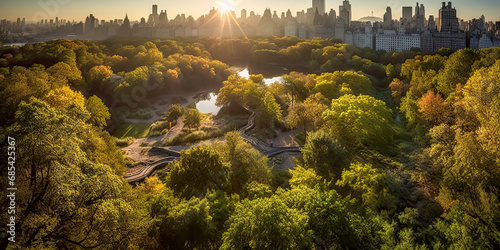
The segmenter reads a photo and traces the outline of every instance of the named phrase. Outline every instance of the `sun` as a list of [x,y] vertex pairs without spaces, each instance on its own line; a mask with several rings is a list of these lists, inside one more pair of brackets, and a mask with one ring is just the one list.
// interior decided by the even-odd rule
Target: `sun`
[[234,8],[235,4],[234,4],[233,0],[216,0],[216,4],[218,9],[220,10],[221,14],[226,14],[234,10]]

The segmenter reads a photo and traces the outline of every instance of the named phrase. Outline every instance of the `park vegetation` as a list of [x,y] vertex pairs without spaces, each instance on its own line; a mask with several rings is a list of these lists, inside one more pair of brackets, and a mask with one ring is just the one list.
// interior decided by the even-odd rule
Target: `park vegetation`
[[[148,41],[139,39],[119,41],[59,40],[22,46],[0,47],[0,136],[2,156],[8,154],[8,137],[15,138],[16,200],[16,247],[33,249],[86,248],[121,249],[484,249],[500,249],[500,48],[478,50],[466,49],[455,51],[443,49],[436,53],[377,51],[359,48],[333,40],[262,37],[239,39],[199,38]],[[132,165],[117,145],[129,145],[132,138],[118,139],[111,135],[129,113],[147,119],[152,105],[147,100],[161,95],[194,92],[204,88],[220,88],[217,103],[225,117],[247,117],[250,111],[258,113],[254,131],[259,138],[274,137],[279,130],[294,130],[302,152],[292,170],[273,169],[271,161],[239,136],[238,132],[216,132],[226,140],[182,151],[179,160],[169,163],[167,173],[153,176],[133,186],[123,181],[123,173]],[[151,136],[162,135],[181,118],[189,131],[195,133],[207,115],[173,102],[148,129]],[[235,75],[230,66],[235,61],[268,66],[300,66],[307,70],[285,74],[282,81],[266,85],[261,74],[245,78]],[[8,235],[2,234],[1,248],[8,246]],[[7,191],[8,178],[1,178],[0,187]],[[5,209],[10,201],[4,195],[0,202]],[[8,213],[0,213],[1,221],[8,221]],[[8,176],[8,168],[1,168],[2,177]],[[193,142],[184,138],[170,143]],[[7,232],[5,222],[0,228]]]

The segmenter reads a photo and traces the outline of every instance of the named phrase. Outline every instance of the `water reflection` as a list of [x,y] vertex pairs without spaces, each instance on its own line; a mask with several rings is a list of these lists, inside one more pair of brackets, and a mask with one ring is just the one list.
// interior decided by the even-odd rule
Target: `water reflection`
[[23,46],[27,44],[28,43],[9,43],[5,44],[2,44],[2,46]]
[[[202,93],[204,94],[199,94],[194,97],[197,101],[196,103],[196,107],[200,112],[205,113],[212,113],[213,115],[217,115],[221,107],[216,106],[215,104],[217,96],[217,93]],[[269,85],[275,82],[279,82],[284,78],[281,76],[277,76],[269,78],[264,78],[263,80],[266,85]],[[242,77],[248,78],[250,74],[248,68],[246,68],[238,72],[238,75]]]
[[[269,85],[275,82],[279,82],[284,79],[283,78],[282,76],[274,76],[276,77],[268,78],[264,78],[263,80],[266,85]],[[246,68],[238,72],[238,75],[242,77],[248,78],[250,75],[248,68]]]
[[213,115],[217,115],[221,107],[216,106],[215,104],[217,96],[217,94],[215,93],[205,93],[199,95],[195,97],[198,101],[196,103],[196,107],[200,112],[205,113],[212,113]]

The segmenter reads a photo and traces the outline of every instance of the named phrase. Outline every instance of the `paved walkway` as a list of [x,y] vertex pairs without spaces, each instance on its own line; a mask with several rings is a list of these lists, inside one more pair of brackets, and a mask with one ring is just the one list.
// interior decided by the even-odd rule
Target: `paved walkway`
[[[151,150],[161,154],[168,155],[170,156],[152,163],[145,166],[141,169],[135,169],[132,171],[127,171],[124,177],[127,182],[132,183],[139,182],[148,177],[157,169],[166,166],[170,161],[179,160],[180,149],[188,148],[192,146],[179,146],[181,147],[172,147],[168,148],[160,147],[153,147]],[[292,152],[299,153],[301,152],[299,147],[274,147],[248,135],[248,133],[255,125],[255,119],[258,115],[256,113],[244,105],[241,105],[246,109],[252,113],[247,124],[238,130],[242,138],[264,154],[269,157],[284,153]],[[179,123],[170,130],[174,130],[182,130],[183,124],[180,127],[181,122],[177,121]],[[162,137],[164,140],[173,137],[168,134]],[[151,139],[151,143],[155,138],[147,138],[143,142],[149,139]],[[173,148],[177,149],[179,148],[179,150],[173,150]],[[175,135],[175,131],[171,133]],[[178,124],[180,126],[175,128]],[[135,143],[140,140],[137,139]],[[155,137],[158,139],[161,137]]]

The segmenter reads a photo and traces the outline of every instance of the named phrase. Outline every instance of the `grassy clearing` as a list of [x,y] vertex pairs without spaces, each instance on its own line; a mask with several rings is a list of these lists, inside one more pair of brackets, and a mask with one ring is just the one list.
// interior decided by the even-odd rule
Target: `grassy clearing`
[[114,132],[114,136],[119,139],[123,139],[127,137],[131,137],[137,139],[146,137],[149,131],[150,124],[146,123],[123,123],[118,126],[118,127],[116,131]]
[[195,130],[183,129],[177,136],[163,143],[164,146],[181,145],[190,144],[222,136],[226,133],[230,131],[236,130],[245,125],[248,120],[248,116],[244,115],[236,116],[224,119],[224,123],[218,126],[214,124],[213,120],[213,116],[209,114],[202,114],[202,124],[199,130]]

